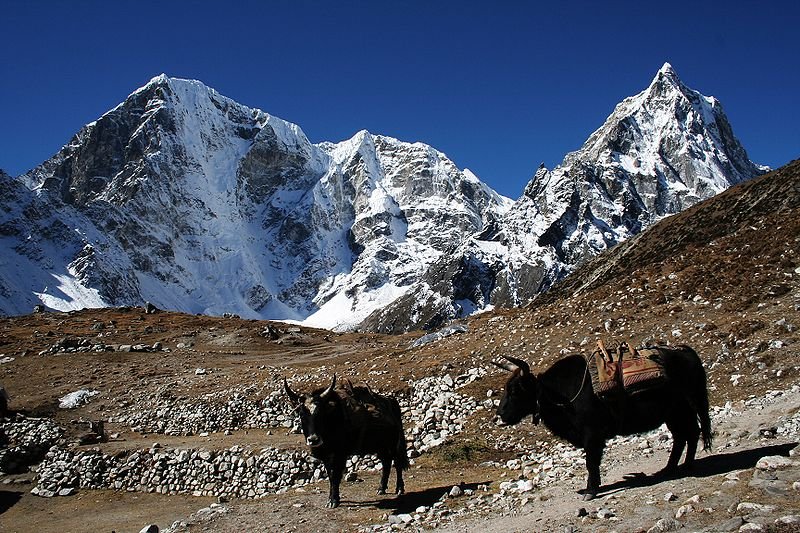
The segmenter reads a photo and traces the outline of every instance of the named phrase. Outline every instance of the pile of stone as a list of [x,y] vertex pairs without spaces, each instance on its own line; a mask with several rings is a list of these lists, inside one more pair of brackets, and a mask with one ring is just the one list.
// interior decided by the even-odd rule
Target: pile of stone
[[462,431],[466,421],[476,410],[484,408],[474,398],[456,392],[456,390],[474,381],[486,373],[485,369],[475,368],[454,378],[450,374],[426,377],[410,383],[412,391],[410,397],[400,402],[406,416],[406,430],[410,452],[412,457],[431,448],[441,445],[448,438]]
[[187,449],[163,449],[155,443],[151,448],[134,452],[122,457],[103,454],[98,448],[76,451],[54,447],[49,450],[37,470],[37,486],[30,492],[45,497],[70,495],[79,489],[111,489],[152,493],[245,498],[256,498],[307,484],[325,478],[324,466],[305,452],[279,450],[274,448],[266,448],[257,453],[237,446],[218,451]]
[[101,342],[96,339],[65,337],[37,354],[41,356],[48,355],[79,353],[90,353],[111,352],[115,351],[124,352],[153,352],[170,351],[159,342],[152,345],[140,344],[130,344],[114,345]]
[[273,391],[266,394],[255,392],[251,388],[213,393],[194,399],[176,396],[169,387],[164,387],[154,393],[141,397],[137,404],[130,406],[108,420],[129,426],[135,432],[147,434],[153,433],[180,436],[255,428],[293,428],[294,420],[291,408],[280,390]]
[[0,419],[0,474],[12,474],[26,471],[27,467],[40,461],[47,451],[59,441],[63,435],[63,431],[52,419],[42,418],[29,418],[19,415],[13,419]]

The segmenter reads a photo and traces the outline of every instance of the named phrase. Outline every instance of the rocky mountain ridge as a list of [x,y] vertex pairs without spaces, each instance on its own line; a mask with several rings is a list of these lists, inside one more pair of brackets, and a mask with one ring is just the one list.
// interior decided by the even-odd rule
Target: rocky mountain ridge
[[489,305],[501,307],[523,305],[588,260],[639,233],[665,217],[673,215],[736,184],[764,173],[768,168],[752,163],[735,137],[719,101],[684,86],[669,63],[664,65],[646,90],[621,102],[601,127],[594,132],[579,150],[571,153],[552,171],[541,165],[521,196],[498,222],[465,241],[456,253],[443,258],[428,271],[413,292],[415,299],[400,300],[375,313],[366,323],[374,329],[395,330],[412,328],[411,322],[395,318],[417,314],[426,317],[421,323],[434,326]]
[[521,305],[588,259],[665,217],[765,170],[750,162],[731,130],[718,102],[684,86],[670,66],[665,64],[647,90],[622,102],[579,151],[569,154],[556,170],[540,168],[516,203],[503,197],[432,147],[362,131],[344,142],[312,144],[298,126],[230,100],[199,82],[159,76],[96,121],[84,127],[57,155],[17,180],[0,179],[0,245],[10,251],[0,269],[0,310],[10,314],[26,313],[38,302],[59,310],[153,302],[158,307],[195,313],[292,320],[334,329],[360,327],[388,332],[428,327],[492,306]]

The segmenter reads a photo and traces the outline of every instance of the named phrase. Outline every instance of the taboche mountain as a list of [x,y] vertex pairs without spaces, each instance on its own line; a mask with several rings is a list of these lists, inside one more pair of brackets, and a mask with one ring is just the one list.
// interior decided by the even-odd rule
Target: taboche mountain
[[160,308],[215,315],[231,313],[250,318],[299,320],[313,326],[394,331],[432,327],[490,306],[518,306],[554,284],[585,261],[669,216],[767,170],[751,162],[734,135],[718,101],[686,87],[666,63],[646,90],[621,102],[600,128],[553,170],[540,168],[517,201],[506,199],[430,146],[361,131],[346,142],[312,144],[298,126],[226,98],[199,82],[158,76],[99,119],[85,126],[55,156],[16,179],[0,171],[0,312],[26,314],[38,303],[57,310],[152,303]]

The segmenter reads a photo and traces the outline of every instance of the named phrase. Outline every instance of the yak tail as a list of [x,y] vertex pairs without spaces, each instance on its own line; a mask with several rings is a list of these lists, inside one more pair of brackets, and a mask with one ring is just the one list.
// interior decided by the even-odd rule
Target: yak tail
[[695,410],[699,422],[704,451],[711,450],[712,442],[712,435],[711,422],[709,412],[710,407],[709,403],[707,385],[707,377],[701,361],[695,350],[688,346],[684,345],[680,347],[690,352],[697,365],[697,371],[691,370],[687,382],[689,387],[688,394],[688,398]]
[[699,397],[696,401],[697,416],[699,420],[704,450],[709,451],[712,445],[712,434],[710,417],[709,412],[709,404],[707,391],[705,385],[705,380],[701,391],[697,391]]

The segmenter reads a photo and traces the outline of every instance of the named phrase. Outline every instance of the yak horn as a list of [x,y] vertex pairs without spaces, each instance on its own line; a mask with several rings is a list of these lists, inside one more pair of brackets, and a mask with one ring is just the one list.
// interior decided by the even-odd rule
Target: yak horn
[[287,395],[292,403],[296,404],[300,402],[300,397],[295,393],[291,390],[285,377],[284,378],[283,382],[284,384],[284,389]]
[[503,355],[502,357],[515,365],[520,368],[521,372],[524,374],[530,374],[530,368],[528,363],[520,359],[511,356]]
[[509,371],[513,371],[513,368],[506,364],[495,361],[492,360],[491,363],[499,368],[503,370]]
[[332,381],[330,385],[325,391],[320,394],[320,398],[322,399],[326,399],[329,394],[334,390],[336,383],[336,375],[334,374]]

